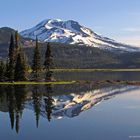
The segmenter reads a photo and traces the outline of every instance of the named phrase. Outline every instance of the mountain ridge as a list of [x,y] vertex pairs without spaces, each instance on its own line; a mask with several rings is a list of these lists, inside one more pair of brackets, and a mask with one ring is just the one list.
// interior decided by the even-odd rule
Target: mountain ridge
[[[84,45],[70,44],[59,43],[55,42],[57,43],[51,43],[52,49],[53,59],[55,68],[73,68],[75,69],[80,68],[91,68],[89,69],[96,68],[139,68],[140,64],[140,60],[139,55],[140,57],[140,51],[125,51],[120,49],[114,48],[111,51],[107,49],[103,49],[95,47],[92,47]],[[9,43],[11,34],[14,34],[15,30],[10,28],[5,27],[7,28],[0,28],[0,59],[5,60],[7,59]],[[35,45],[35,41],[33,39],[27,38],[20,36],[20,42],[23,47],[28,58],[29,63],[30,65],[32,64],[33,50]],[[46,43],[42,43],[40,42],[39,44],[41,53],[43,57],[44,51],[46,51]],[[44,61],[42,58],[42,62]]]
[[112,50],[119,49],[117,50],[130,51],[140,51],[140,49],[136,47],[118,42],[114,40],[107,37],[102,37],[104,36],[99,35],[93,31],[91,29],[84,26],[80,25],[77,21],[71,20],[64,21],[59,19],[47,19],[42,21],[32,28],[25,30],[19,33],[24,37],[27,38],[35,39],[36,37],[37,36],[40,41],[45,42],[56,42],[68,44],[72,44],[85,45],[93,47],[97,47],[103,49]]

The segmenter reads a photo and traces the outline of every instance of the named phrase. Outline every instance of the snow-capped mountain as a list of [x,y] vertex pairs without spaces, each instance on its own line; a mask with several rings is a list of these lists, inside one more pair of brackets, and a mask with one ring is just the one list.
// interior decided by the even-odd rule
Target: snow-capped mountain
[[34,27],[30,29],[25,30],[20,33],[23,37],[28,38],[35,39],[36,37],[37,36],[40,41],[47,42],[57,42],[69,44],[75,44],[84,45],[102,48],[103,49],[116,49],[130,51],[135,51],[139,50],[138,48],[128,45],[116,42],[116,41],[99,35],[94,32],[90,29],[81,25],[77,22],[72,20],[64,21],[58,19],[54,20],[50,19],[48,19],[41,22]]

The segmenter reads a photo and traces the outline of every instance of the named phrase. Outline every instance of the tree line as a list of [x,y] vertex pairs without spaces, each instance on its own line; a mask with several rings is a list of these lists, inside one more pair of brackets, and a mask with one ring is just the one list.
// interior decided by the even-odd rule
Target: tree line
[[[47,43],[47,48],[45,54],[45,60],[42,66],[41,57],[40,51],[38,38],[36,37],[34,52],[32,60],[31,70],[30,67],[28,64],[28,60],[23,49],[19,40],[20,37],[17,31],[16,31],[14,35],[12,33],[11,36],[10,41],[8,54],[7,61],[0,60],[0,81],[7,81],[11,82],[16,81],[30,81],[28,80],[37,81],[42,81],[40,80],[48,81],[52,81],[52,77],[53,71],[52,73],[51,68],[53,64],[53,56],[52,56],[50,43]],[[42,80],[41,76],[42,72],[45,73],[45,76]],[[30,77],[29,79],[29,75],[31,75]]]

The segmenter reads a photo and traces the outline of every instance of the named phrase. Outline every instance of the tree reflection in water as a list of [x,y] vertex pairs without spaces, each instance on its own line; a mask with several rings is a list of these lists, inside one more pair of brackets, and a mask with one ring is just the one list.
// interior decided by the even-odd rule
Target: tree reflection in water
[[[32,86],[27,88],[25,85],[12,86],[8,85],[10,86],[0,86],[0,106],[4,105],[7,106],[9,114],[10,122],[11,126],[11,130],[12,129],[16,128],[15,129],[17,133],[19,132],[20,124],[20,119],[22,119],[23,109],[24,111],[25,106],[24,106],[26,101],[30,99],[33,101],[33,106],[35,114],[36,120],[36,125],[38,128],[40,115],[41,111],[41,104],[45,104],[46,115],[49,122],[50,122],[51,118],[52,109],[53,103],[52,104],[53,100],[51,94],[53,93],[52,89],[52,85],[45,85],[45,90],[42,91],[42,87],[41,87],[37,85]],[[30,98],[30,90],[28,89],[31,89],[32,93]]]
[[[24,108],[24,104],[26,100],[26,95],[27,93],[26,86],[22,86],[24,85],[20,86],[8,86],[5,88],[3,89],[6,89],[2,91],[5,92],[3,95],[6,96],[7,105],[8,107],[10,120],[11,124],[11,128],[13,129],[15,125],[16,132],[18,133],[19,131],[20,117],[21,119]],[[1,96],[0,96],[1,98],[3,97]]]
[[52,85],[48,84],[50,85],[45,85],[45,87],[46,91],[45,89],[46,93],[44,100],[45,104],[45,108],[48,121],[50,122],[51,120],[51,115],[53,107],[53,101],[54,101],[52,97],[53,90],[52,89]]

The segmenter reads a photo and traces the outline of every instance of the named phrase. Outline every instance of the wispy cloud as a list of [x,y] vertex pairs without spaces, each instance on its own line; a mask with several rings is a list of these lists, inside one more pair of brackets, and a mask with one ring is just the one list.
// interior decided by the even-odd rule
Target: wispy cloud
[[122,31],[129,32],[140,32],[140,28],[137,28],[129,27],[127,28],[123,28]]

